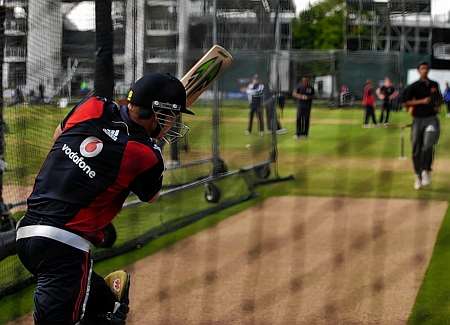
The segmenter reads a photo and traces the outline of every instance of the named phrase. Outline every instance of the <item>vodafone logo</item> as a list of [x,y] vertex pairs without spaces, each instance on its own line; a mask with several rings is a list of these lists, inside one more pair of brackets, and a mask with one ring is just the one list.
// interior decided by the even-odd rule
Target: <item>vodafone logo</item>
[[103,146],[103,142],[99,139],[95,137],[92,136],[87,138],[81,143],[80,147],[80,151],[81,155],[88,158],[97,156],[102,150]]

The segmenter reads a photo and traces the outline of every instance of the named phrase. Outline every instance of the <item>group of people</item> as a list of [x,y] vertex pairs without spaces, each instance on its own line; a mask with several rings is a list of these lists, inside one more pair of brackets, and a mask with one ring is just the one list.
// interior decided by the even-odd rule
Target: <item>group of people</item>
[[[277,134],[283,134],[288,133],[286,129],[282,127],[276,112],[276,102],[282,111],[285,104],[285,97],[279,94],[276,98],[271,90],[259,81],[259,77],[255,74],[251,83],[247,86],[246,91],[248,98],[250,111],[248,127],[245,131],[247,135],[252,133],[254,116],[256,115],[259,123],[259,131],[260,135],[264,135],[264,120],[262,108],[264,104],[266,110],[267,129],[271,132],[274,126]],[[310,123],[310,116],[313,98],[315,93],[313,85],[310,82],[309,78],[304,77],[293,92],[292,95],[298,102],[295,139],[308,138]]]
[[373,84],[370,79],[366,81],[363,92],[362,103],[365,108],[364,122],[363,127],[370,127],[370,119],[375,127],[378,125],[375,113],[375,109],[377,98],[382,102],[380,115],[379,122],[380,125],[389,126],[389,121],[390,113],[394,107],[394,101],[398,98],[400,94],[398,90],[396,90],[390,78],[386,77],[382,86],[374,90]]
[[431,174],[435,148],[440,136],[440,124],[438,116],[442,102],[446,102],[448,110],[447,116],[450,116],[450,90],[448,83],[443,97],[439,89],[439,85],[436,81],[430,80],[428,76],[430,68],[428,62],[422,62],[418,66],[419,79],[400,92],[395,89],[390,79],[386,77],[382,86],[374,90],[371,80],[367,81],[364,88],[363,98],[362,102],[365,108],[364,127],[368,127],[370,118],[375,126],[376,125],[375,108],[376,96],[382,101],[381,112],[379,123],[386,125],[389,123],[389,114],[393,107],[394,100],[398,100],[412,116],[413,120],[411,127],[412,157],[415,175],[414,184],[414,189],[418,190],[431,184]]
[[[158,142],[164,140],[170,143],[186,133],[179,131],[187,128],[179,120],[182,113],[193,114],[186,106],[186,92],[182,83],[176,78],[167,74],[149,74],[136,81],[129,91],[125,105],[121,107],[108,97],[91,95],[86,98],[72,109],[54,132],[54,143],[36,179],[32,192],[27,201],[27,211],[17,226],[17,253],[23,264],[37,279],[34,301],[34,324],[125,324],[129,307],[130,275],[124,271],[116,271],[104,278],[92,271],[91,246],[110,247],[114,244],[115,236],[111,222],[120,210],[130,191],[134,192],[141,201],[151,203],[157,199],[162,186],[164,163]],[[413,163],[416,177],[413,188],[419,189],[430,184],[434,149],[440,135],[440,127],[437,115],[443,99],[437,83],[428,78],[429,66],[426,62],[418,66],[420,78],[403,91],[402,102],[413,117],[412,130]],[[309,120],[314,90],[308,78],[304,78],[292,94],[298,101],[296,137],[308,136]],[[252,83],[247,87],[250,103],[250,115],[249,134],[254,114],[258,116],[261,133],[263,129],[261,106],[263,102],[264,87],[255,76]],[[388,104],[395,92],[387,86],[379,89],[379,97]],[[269,103],[271,110],[268,127],[281,128],[273,104]],[[382,116],[383,121],[387,120],[389,107],[385,105],[385,112]],[[366,98],[371,95],[368,88]]]
[[35,93],[35,90],[31,89],[28,95],[28,99],[26,99],[20,87],[16,87],[13,91],[13,92],[10,105],[16,105],[21,104],[25,102],[29,102],[31,104],[37,104],[44,103],[45,101],[44,92],[45,94],[45,88],[43,84],[41,83],[38,87],[38,94]]
[[254,116],[256,115],[258,122],[260,136],[264,135],[264,124],[263,107],[265,107],[267,128],[268,132],[272,132],[275,127],[276,134],[283,134],[287,133],[287,130],[281,126],[276,110],[277,103],[282,112],[285,104],[285,97],[280,93],[277,97],[270,88],[270,87],[261,83],[258,75],[254,75],[251,82],[245,90],[248,98],[250,111],[248,127],[245,132],[248,135],[252,133]]
[[[450,117],[450,87],[447,82],[443,96],[440,91],[438,83],[429,79],[428,75],[430,68],[428,63],[422,62],[417,67],[420,78],[415,82],[404,89],[399,83],[399,89],[395,88],[390,78],[386,77],[382,85],[375,89],[371,80],[367,80],[363,93],[362,103],[365,108],[364,122],[363,127],[370,127],[370,119],[374,125],[381,125],[388,126],[391,111],[404,105],[413,118],[411,134],[413,161],[415,175],[414,188],[418,190],[431,184],[431,175],[434,150],[440,135],[440,125],[437,115],[441,105],[444,101],[447,106],[447,117]],[[296,88],[292,93],[292,97],[297,100],[297,114],[295,139],[307,138],[309,133],[311,110],[312,103],[314,96],[314,88],[308,77],[303,77]],[[264,86],[255,77],[247,89],[247,94],[249,95],[250,111],[249,125],[247,133],[251,133],[252,128],[253,116],[258,115],[261,133],[263,129],[262,113],[260,109],[264,92]],[[381,110],[378,122],[375,113],[375,107],[377,99],[381,101]],[[281,128],[277,118],[276,125]]]

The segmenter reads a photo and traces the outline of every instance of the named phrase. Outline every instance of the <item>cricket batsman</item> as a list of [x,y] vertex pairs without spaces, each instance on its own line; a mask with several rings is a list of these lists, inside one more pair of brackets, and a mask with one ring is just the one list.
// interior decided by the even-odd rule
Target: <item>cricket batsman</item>
[[34,320],[37,325],[78,324],[124,324],[128,313],[130,277],[125,271],[117,271],[103,278],[92,271],[91,246],[112,247],[115,235],[111,222],[121,209],[124,202],[131,191],[145,202],[152,202],[157,199],[162,185],[164,164],[160,149],[156,143],[163,139],[170,142],[186,134],[188,127],[176,121],[181,113],[194,114],[186,108],[186,92],[182,82],[167,74],[149,74],[135,82],[128,94],[128,105],[121,108],[112,101],[105,98],[92,96],[79,103],[65,118],[55,131],[54,137],[55,141],[36,178],[33,190],[27,201],[27,210],[17,227],[17,252],[22,263],[38,279],[34,298]]

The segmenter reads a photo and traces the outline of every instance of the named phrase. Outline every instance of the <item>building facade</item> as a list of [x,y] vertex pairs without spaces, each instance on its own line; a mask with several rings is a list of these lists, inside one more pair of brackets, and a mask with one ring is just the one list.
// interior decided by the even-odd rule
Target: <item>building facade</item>
[[[185,73],[193,57],[210,47],[215,41],[230,50],[277,50],[282,55],[286,55],[291,46],[291,22],[295,15],[293,0],[255,0],[251,1],[217,0],[128,0],[124,1],[113,1],[114,52],[116,88],[119,93],[126,91],[132,82],[144,74],[151,71],[168,72],[180,77]],[[21,88],[25,94],[35,90],[43,83],[46,88],[46,97],[58,96],[66,88],[77,88],[79,84],[88,84],[92,87],[95,59],[95,30],[94,1],[81,2],[52,0],[3,0],[6,9],[5,32],[5,62],[3,66],[3,89]],[[278,20],[278,26],[273,25]],[[276,41],[274,45],[274,31]]]

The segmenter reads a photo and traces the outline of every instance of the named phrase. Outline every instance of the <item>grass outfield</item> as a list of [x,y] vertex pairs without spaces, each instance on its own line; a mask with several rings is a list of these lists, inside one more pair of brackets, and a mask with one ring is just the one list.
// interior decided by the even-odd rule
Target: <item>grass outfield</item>
[[[413,175],[410,159],[399,161],[400,147],[400,126],[409,123],[411,119],[405,112],[392,113],[392,125],[388,128],[361,129],[362,109],[331,110],[315,107],[312,113],[312,124],[309,140],[295,141],[292,137],[295,126],[295,109],[291,106],[286,109],[282,121],[284,126],[289,129],[289,133],[278,137],[280,161],[279,170],[282,175],[293,174],[296,181],[264,187],[257,190],[261,195],[258,199],[223,211],[178,231],[158,239],[133,252],[97,264],[96,270],[102,274],[127,265],[214,224],[270,196],[281,195],[347,196],[354,197],[392,197],[439,200],[450,200],[450,120],[441,115],[442,128],[432,188],[421,191],[413,191]],[[55,114],[55,108],[22,108],[7,109],[6,118],[10,131],[6,138],[7,148],[7,157],[11,167],[6,174],[6,183],[31,185],[34,173],[38,170],[51,142],[49,140],[54,128],[65,112],[60,110]],[[410,324],[443,324],[443,320],[450,319],[450,309],[446,299],[450,294],[449,270],[450,266],[450,212],[447,212],[426,277],[421,288],[410,320]],[[245,106],[226,106],[222,109],[221,142],[221,154],[230,167],[238,167],[267,157],[270,146],[270,136],[244,135],[247,121],[247,110]],[[199,107],[195,117],[186,117],[185,121],[192,129],[189,139],[191,153],[183,154],[185,159],[207,157],[211,149],[210,111]],[[0,308],[0,324],[6,321],[31,310],[31,298],[32,288],[28,289],[2,300]],[[127,223],[128,216],[154,214],[156,210],[150,206],[142,206],[125,212],[118,218]],[[187,209],[199,202],[192,199],[192,195],[186,195],[182,208]],[[409,129],[405,139],[406,156],[410,157]],[[169,181],[181,176],[169,175]],[[149,218],[148,223],[157,222],[154,218]],[[23,169],[23,161],[27,161],[27,168]],[[39,114],[33,114],[32,110],[39,110]],[[34,128],[23,128],[31,124]]]

